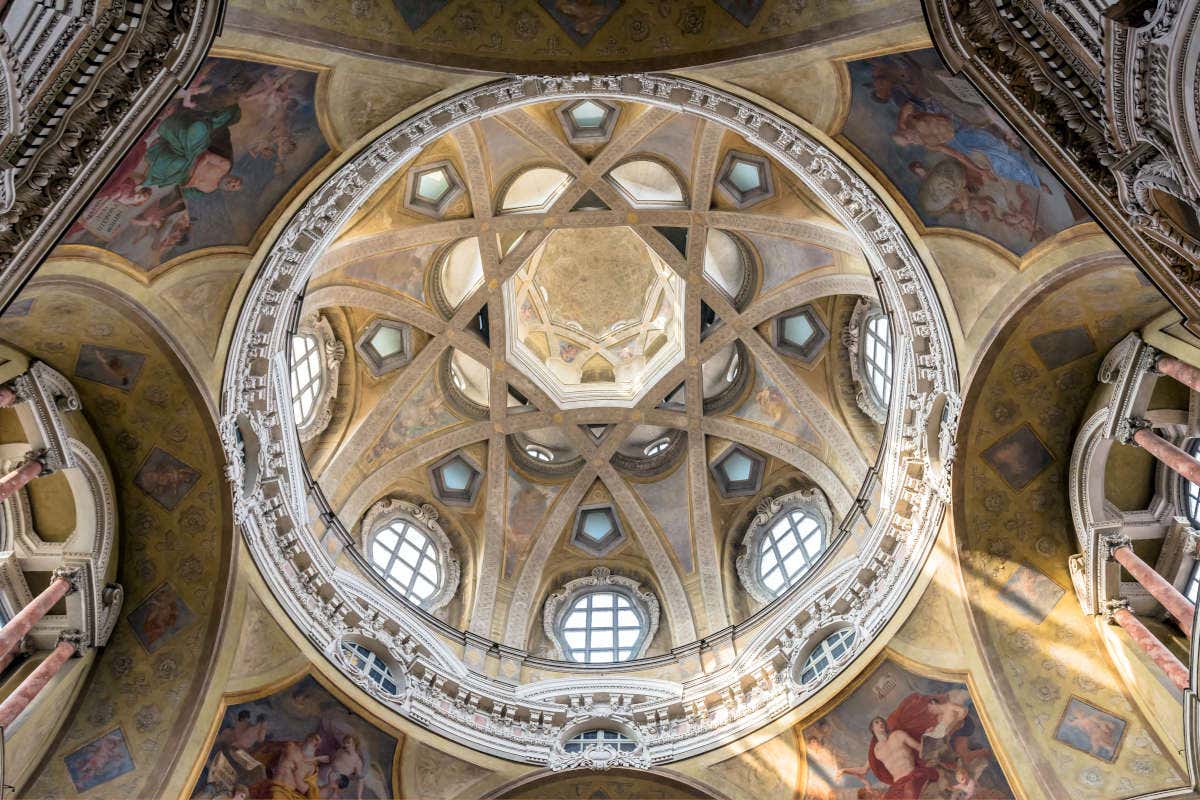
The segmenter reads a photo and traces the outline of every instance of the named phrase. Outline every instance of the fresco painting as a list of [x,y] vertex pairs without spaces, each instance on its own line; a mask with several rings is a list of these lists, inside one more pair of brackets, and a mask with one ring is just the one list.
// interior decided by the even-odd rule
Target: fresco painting
[[504,571],[505,578],[510,578],[517,573],[521,560],[526,554],[534,536],[554,494],[554,488],[526,481],[514,469],[508,472],[508,511],[506,523]]
[[1030,425],[1026,423],[1002,438],[983,452],[983,457],[992,468],[996,470],[1015,491],[1021,490],[1054,461],[1054,456],[1045,446]]
[[863,682],[830,711],[803,729],[807,776],[803,797],[807,800],[1008,800],[1014,796],[990,743],[966,684],[921,676],[888,659],[875,668]]
[[118,727],[65,756],[64,761],[71,779],[77,791],[83,792],[134,770],[134,765],[122,730]]
[[446,406],[446,399],[439,389],[431,371],[420,385],[405,399],[389,427],[367,453],[367,461],[376,462],[382,459],[391,451],[425,435],[448,427],[461,421]]
[[1104,761],[1111,762],[1115,760],[1125,733],[1126,721],[1073,695],[1068,701],[1054,734],[1055,740],[1075,748]]
[[135,635],[147,652],[153,653],[164,643],[194,620],[194,615],[172,586],[168,583],[163,583],[142,602],[128,614],[127,619]]
[[756,366],[756,381],[753,392],[733,413],[733,416],[749,421],[769,426],[797,442],[819,447],[820,442],[810,422],[795,410],[780,388],[766,376],[762,369]]
[[74,369],[74,376],[103,384],[128,392],[133,388],[137,381],[146,359],[145,355],[129,351],[90,344],[81,344]]
[[264,698],[230,705],[226,710],[193,792],[192,800],[214,800],[237,797],[279,800],[300,800],[304,798],[382,800],[396,796],[392,790],[392,767],[398,740],[359,717],[309,675],[299,681]]
[[199,472],[169,453],[155,446],[150,452],[134,479],[135,484],[154,500],[168,510],[174,509],[193,487],[199,478]]
[[209,58],[188,87],[180,90],[122,161],[64,238],[63,243],[91,245],[113,251],[146,272],[177,256],[213,245],[249,245],[261,224],[301,176],[329,151],[318,124],[314,104],[317,76],[311,71],[225,58]]
[[999,596],[1003,603],[1034,624],[1041,624],[1065,593],[1064,589],[1040,571],[1023,563],[1013,573],[1004,584]]
[[582,47],[588,44],[595,35],[621,5],[620,0],[540,0],[540,4],[576,44]]
[[850,110],[841,133],[875,163],[903,195],[926,226],[946,226],[980,233],[1020,256],[1043,240],[1090,218],[1035,155],[964,79],[952,76],[932,49],[865,59],[848,63],[852,92]]

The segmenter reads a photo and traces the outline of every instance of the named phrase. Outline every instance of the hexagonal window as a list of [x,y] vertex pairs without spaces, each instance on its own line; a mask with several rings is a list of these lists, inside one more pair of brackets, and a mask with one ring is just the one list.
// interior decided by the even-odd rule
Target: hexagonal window
[[445,457],[433,465],[429,470],[432,484],[437,498],[448,505],[468,506],[473,504],[478,494],[482,481],[482,473],[471,460],[461,453],[457,452]]
[[620,108],[599,100],[588,98],[564,104],[558,107],[557,112],[567,138],[573,143],[593,143],[605,141],[610,137],[620,113]]
[[773,180],[769,162],[766,158],[731,150],[727,154],[719,172],[718,184],[735,204],[740,208],[751,206],[773,195]]
[[411,328],[406,324],[392,320],[379,318],[371,322],[357,340],[356,349],[373,373],[377,377],[407,364],[411,358]]
[[625,537],[617,516],[613,508],[606,504],[580,506],[577,510],[571,543],[593,555],[603,555],[610,551]]
[[408,185],[406,193],[406,205],[411,209],[430,216],[441,218],[450,204],[464,191],[463,184],[454,167],[449,161],[441,161],[411,170],[408,176]]
[[726,497],[740,497],[756,494],[760,489],[765,466],[765,458],[757,453],[735,443],[721,455],[710,467],[722,495]]
[[775,345],[781,352],[810,363],[817,357],[830,337],[827,328],[811,305],[805,305],[776,317],[774,327]]

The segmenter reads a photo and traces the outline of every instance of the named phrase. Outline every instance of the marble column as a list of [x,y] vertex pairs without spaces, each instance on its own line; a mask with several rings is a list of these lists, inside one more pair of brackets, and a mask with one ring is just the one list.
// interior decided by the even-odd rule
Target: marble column
[[1192,483],[1200,485],[1200,462],[1195,458],[1182,449],[1153,432],[1149,427],[1141,427],[1136,430],[1131,437],[1131,441],[1145,449],[1157,459]]
[[1194,390],[1200,392],[1200,369],[1170,356],[1163,355],[1159,357],[1155,365],[1155,371],[1173,378]]
[[73,590],[74,586],[71,579],[75,571],[60,568],[48,587],[44,590],[19,612],[0,630],[0,658],[6,657],[13,653],[21,641],[33,626],[61,599]]
[[1119,606],[1109,611],[1111,619],[1123,628],[1138,647],[1161,668],[1168,678],[1182,691],[1188,689],[1190,681],[1187,668],[1127,607]]
[[0,479],[0,502],[5,502],[19,490],[45,471],[44,463],[39,458],[27,458],[21,465]]
[[38,666],[0,705],[0,729],[7,728],[17,717],[37,696],[44,687],[60,670],[67,660],[78,652],[78,634],[64,633],[53,651]]
[[1190,637],[1192,633],[1195,606],[1169,582],[1136,554],[1128,544],[1122,544],[1112,550],[1112,557],[1126,569],[1133,578],[1155,598],[1177,621],[1184,633]]

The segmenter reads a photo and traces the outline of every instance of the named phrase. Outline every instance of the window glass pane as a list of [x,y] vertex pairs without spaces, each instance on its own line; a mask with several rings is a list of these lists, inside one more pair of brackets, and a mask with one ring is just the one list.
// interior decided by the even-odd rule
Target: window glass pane
[[730,483],[737,483],[747,481],[751,478],[753,463],[750,458],[740,451],[735,451],[723,461],[721,467]]
[[404,346],[403,341],[403,331],[389,326],[381,326],[372,336],[370,340],[371,346],[381,358],[386,358],[402,351]]
[[603,124],[606,116],[606,108],[591,100],[584,100],[571,108],[569,112],[575,123],[580,128],[598,128]]
[[818,518],[799,509],[794,509],[786,512],[768,527],[758,545],[758,573],[761,584],[771,595],[777,595],[804,575],[825,549],[825,537],[822,523]]
[[315,336],[306,334],[292,336],[291,349],[290,388],[292,396],[294,422],[301,427],[310,420],[322,389],[322,373],[319,343]]
[[599,590],[577,596],[566,614],[559,632],[566,656],[570,659],[587,663],[608,663],[633,657],[644,630],[643,624],[626,597],[616,592]]
[[759,167],[755,164],[743,161],[735,161],[728,174],[729,180],[739,191],[745,193],[761,188],[761,175]]
[[785,319],[783,324],[784,336],[791,345],[799,347],[805,345],[815,332],[807,313]]
[[427,600],[436,593],[442,581],[439,555],[430,537],[415,525],[398,520],[375,534],[370,549],[370,559],[373,566],[399,593],[418,603]]
[[678,205],[684,202],[683,190],[674,175],[664,166],[654,161],[644,160],[635,160],[617,166],[609,174],[612,180],[620,186],[636,203],[655,205]]

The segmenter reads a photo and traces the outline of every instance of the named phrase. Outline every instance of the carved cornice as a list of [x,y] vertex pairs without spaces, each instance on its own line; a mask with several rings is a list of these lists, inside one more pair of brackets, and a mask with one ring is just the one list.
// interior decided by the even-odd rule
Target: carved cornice
[[1200,333],[1200,133],[1196,83],[1200,49],[1195,31],[1200,20],[1198,0],[1160,0],[1147,21],[1095,18],[1078,2],[1047,3],[1045,10],[1029,0],[924,0],[934,42],[954,72],[963,72],[1020,132],[1097,218],[1186,315],[1189,329]]
[[196,72],[219,28],[224,0],[152,0],[143,4],[117,0],[108,4],[84,3],[75,8],[39,3],[11,4],[5,14],[23,13],[30,17],[21,34],[36,39],[0,42],[0,206],[0,306],[6,305],[164,104]]

